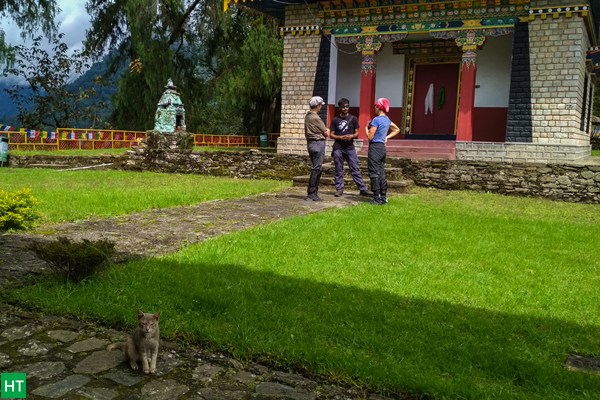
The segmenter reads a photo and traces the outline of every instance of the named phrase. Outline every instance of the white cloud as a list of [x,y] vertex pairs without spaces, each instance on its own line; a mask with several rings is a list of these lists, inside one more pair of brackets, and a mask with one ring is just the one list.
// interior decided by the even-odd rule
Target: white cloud
[[[58,32],[64,33],[63,41],[68,45],[71,50],[82,50],[82,42],[85,38],[85,32],[90,26],[89,16],[85,8],[86,0],[58,0],[57,2],[61,11],[58,15],[56,21],[59,25]],[[30,39],[23,40],[20,35],[21,32],[11,19],[6,18],[0,21],[0,27],[5,33],[5,38],[6,42],[13,45],[17,45],[30,43]],[[41,32],[36,32],[33,36],[41,35]]]

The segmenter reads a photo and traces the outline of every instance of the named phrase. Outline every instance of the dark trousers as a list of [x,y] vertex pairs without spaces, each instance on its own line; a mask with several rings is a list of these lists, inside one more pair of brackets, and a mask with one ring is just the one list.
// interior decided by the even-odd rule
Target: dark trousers
[[343,191],[344,187],[344,175],[343,171],[344,167],[344,161],[347,161],[353,180],[357,186],[358,190],[362,191],[367,190],[367,188],[363,180],[359,167],[357,154],[354,146],[337,146],[334,144],[332,155],[335,167],[335,173],[334,182],[336,191]]
[[387,182],[385,172],[386,150],[384,143],[369,143],[368,154],[368,170],[371,183],[371,189],[375,196],[381,196],[385,197],[387,193]]
[[307,147],[311,162],[311,171],[307,193],[309,195],[317,194],[320,180],[322,172],[322,166],[325,154],[325,150],[326,140],[315,140],[307,142]]

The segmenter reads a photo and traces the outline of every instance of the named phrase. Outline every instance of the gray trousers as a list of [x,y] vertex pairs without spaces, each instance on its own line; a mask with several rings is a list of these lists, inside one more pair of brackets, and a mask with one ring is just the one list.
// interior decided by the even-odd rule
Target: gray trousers
[[317,194],[320,180],[322,172],[322,166],[325,156],[325,152],[326,140],[315,140],[313,141],[308,141],[307,147],[311,162],[311,172],[307,191],[308,195]]
[[348,163],[349,170],[354,181],[360,191],[366,191],[367,189],[360,172],[357,154],[354,145],[345,147],[342,146],[336,147],[334,143],[334,147],[332,151],[332,156],[335,167],[335,172],[334,183],[337,191],[343,191],[344,187],[344,180],[343,176],[344,160]]

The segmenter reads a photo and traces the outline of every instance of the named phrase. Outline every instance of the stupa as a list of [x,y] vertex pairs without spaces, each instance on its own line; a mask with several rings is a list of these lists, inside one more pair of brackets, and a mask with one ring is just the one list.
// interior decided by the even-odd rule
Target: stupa
[[171,79],[168,79],[165,89],[157,105],[154,129],[147,132],[145,142],[146,150],[150,152],[164,150],[179,150],[189,152],[193,149],[193,134],[186,132],[185,115],[185,109],[178,90]]

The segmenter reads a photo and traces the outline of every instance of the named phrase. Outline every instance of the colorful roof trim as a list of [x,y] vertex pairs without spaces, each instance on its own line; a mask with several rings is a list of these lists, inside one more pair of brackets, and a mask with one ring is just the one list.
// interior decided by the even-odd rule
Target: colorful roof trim
[[[224,11],[233,3],[245,5],[278,18],[283,18],[286,7],[292,5],[300,6],[318,3],[320,8],[312,25],[320,25],[325,34],[347,35],[388,34],[416,33],[446,30],[499,28],[511,26],[519,21],[526,22],[541,19],[578,16],[584,18],[593,45],[597,44],[600,21],[600,0],[592,0],[587,4],[556,5],[541,7],[530,7],[531,0],[326,0],[224,0]],[[298,34],[293,29],[281,33]]]
[[592,72],[593,72],[598,76],[600,76],[600,47],[591,47],[587,52],[587,57],[585,58],[591,62],[592,66]]

